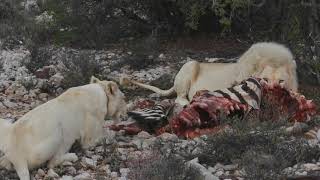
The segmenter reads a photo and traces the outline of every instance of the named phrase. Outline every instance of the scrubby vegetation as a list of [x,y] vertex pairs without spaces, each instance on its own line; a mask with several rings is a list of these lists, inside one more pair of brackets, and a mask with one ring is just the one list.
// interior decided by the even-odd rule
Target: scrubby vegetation
[[[232,123],[232,132],[229,132],[209,137],[207,144],[204,148],[204,152],[199,157],[200,161],[203,163],[213,167],[218,162],[225,164],[235,163],[240,165],[246,173],[246,178],[251,179],[279,179],[284,177],[283,172],[284,168],[291,167],[298,163],[303,163],[317,161],[320,156],[320,151],[318,147],[310,145],[305,139],[297,137],[292,137],[291,134],[287,134],[284,130],[289,124],[285,121],[280,121],[276,122],[266,121],[262,122],[256,121],[255,123],[243,121],[238,119],[227,119],[226,122]],[[316,120],[312,123],[318,123]]]

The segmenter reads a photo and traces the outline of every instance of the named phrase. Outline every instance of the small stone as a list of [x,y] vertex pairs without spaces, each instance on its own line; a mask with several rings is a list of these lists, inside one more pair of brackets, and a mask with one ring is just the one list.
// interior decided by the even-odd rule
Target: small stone
[[177,135],[168,133],[164,133],[159,136],[163,141],[174,141],[178,140],[178,139]]
[[147,139],[152,137],[149,133],[145,131],[142,131],[138,133],[137,136],[139,138]]
[[192,155],[197,155],[201,153],[202,151],[202,149],[198,147],[197,147],[192,151]]
[[320,170],[320,167],[318,165],[310,163],[305,163],[307,164],[303,164],[304,169],[307,171],[315,171]]
[[99,169],[106,172],[107,174],[111,174],[110,166],[108,164],[106,165],[99,168]]
[[122,177],[126,177],[130,171],[130,169],[128,168],[121,168],[120,171],[120,173]]
[[144,142],[140,139],[138,139],[131,141],[131,142],[136,145],[137,149],[141,149],[142,147],[142,143]]
[[235,175],[233,176],[239,176],[237,177],[241,176],[244,176],[244,172],[240,170],[235,170],[233,174]]
[[218,177],[223,175],[225,173],[222,171],[218,171],[214,174],[217,176],[218,176]]
[[294,175],[301,176],[306,176],[307,175],[307,171],[299,172],[298,171],[294,173],[296,174]]
[[159,56],[159,58],[164,58],[165,57],[163,53],[162,52]]
[[219,163],[218,163],[213,167],[217,170],[223,170],[224,169],[224,165],[223,165]]
[[94,161],[94,160],[89,158],[83,157],[81,160],[83,164],[84,162],[84,165],[92,168],[96,168],[96,161]]
[[75,168],[76,167],[71,166],[67,166],[66,169],[67,174],[72,175],[76,175],[77,171]]
[[91,180],[92,179],[89,173],[85,172],[81,174],[76,176],[75,178],[74,176],[74,180]]
[[142,149],[144,149],[144,150],[149,148],[153,145],[154,145],[157,139],[156,137],[152,137],[152,138],[147,139],[143,141],[142,145]]
[[64,175],[65,176],[62,176],[61,180],[73,180],[73,177],[72,176],[68,176]]
[[222,168],[227,171],[232,171],[237,169],[238,167],[238,165],[236,164],[229,164],[231,165],[226,165]]
[[10,101],[6,99],[1,103],[4,103],[2,104],[8,108],[13,108],[19,106],[17,104]]
[[92,157],[94,153],[95,152],[91,151],[87,150],[88,151],[85,151],[86,156],[88,157]]
[[197,158],[195,158],[187,162],[187,166],[192,169],[198,172],[200,176],[200,179],[211,180],[219,180],[218,176],[212,175],[212,173],[207,170],[204,166],[199,163],[199,159]]
[[117,178],[118,177],[118,173],[116,172],[111,172],[111,177],[113,178]]
[[39,99],[43,100],[48,98],[49,95],[46,93],[41,93],[38,95]]
[[49,169],[48,174],[47,172],[48,177],[53,178],[59,178],[59,176],[56,172],[55,173],[53,169]]
[[41,177],[44,177],[46,174],[44,170],[40,169],[38,169],[37,174],[38,175]]
[[94,161],[97,161],[103,158],[102,156],[98,155],[93,155],[92,158]]
[[97,153],[101,153],[104,152],[104,147],[103,146],[99,146],[95,148],[95,152]]

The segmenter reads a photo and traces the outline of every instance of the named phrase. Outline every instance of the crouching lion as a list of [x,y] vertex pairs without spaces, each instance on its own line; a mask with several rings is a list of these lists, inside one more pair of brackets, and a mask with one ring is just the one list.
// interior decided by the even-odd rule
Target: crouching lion
[[153,91],[162,96],[167,96],[177,93],[176,103],[183,105],[187,105],[196,92],[200,90],[207,90],[212,91],[227,88],[244,80],[252,76],[262,78],[267,78],[272,81],[284,80],[286,88],[297,91],[298,87],[296,71],[296,63],[289,49],[282,45],[271,42],[263,42],[261,43],[257,43],[251,46],[239,59],[236,63],[203,63],[192,61],[185,63],[176,75],[173,87],[168,90],[162,90],[156,87],[131,80],[127,77],[121,77],[120,82],[121,85],[127,85],[131,83],[136,85]]
[[126,105],[123,94],[119,89],[117,83],[110,81],[102,81],[92,76],[90,84],[71,88],[56,98],[49,101],[37,107],[26,114],[15,123],[11,123],[0,118],[0,150],[5,154],[0,161],[0,165],[10,169],[12,164],[21,180],[30,180],[29,170],[37,167],[48,161],[48,167],[52,168],[60,164],[65,161],[76,161],[78,158],[75,153],[67,153],[74,142],[78,140],[84,149],[93,146],[103,136],[103,131],[104,119],[106,115],[116,118],[121,114],[126,113]]

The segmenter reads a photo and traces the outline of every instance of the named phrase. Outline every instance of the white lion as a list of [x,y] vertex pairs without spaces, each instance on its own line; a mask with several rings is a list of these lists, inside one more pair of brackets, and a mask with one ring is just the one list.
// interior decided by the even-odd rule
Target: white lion
[[75,153],[67,153],[74,142],[78,139],[84,149],[93,146],[102,137],[104,121],[106,115],[116,118],[121,114],[126,112],[126,105],[123,94],[119,89],[117,83],[110,81],[101,81],[96,78],[92,77],[91,84],[77,87],[71,88],[56,98],[49,101],[37,107],[26,114],[15,123],[11,123],[0,118],[0,149],[5,155],[1,159],[0,165],[9,168],[13,165],[21,180],[30,180],[29,170],[37,167],[48,161],[48,167],[52,168],[60,164],[65,161],[76,161],[78,158]]
[[251,76],[270,79],[272,81],[284,80],[286,88],[297,91],[298,87],[296,71],[296,63],[289,49],[282,45],[271,42],[264,42],[260,43],[257,43],[251,46],[240,58],[237,63],[200,63],[196,61],[191,61],[184,64],[176,76],[173,87],[168,90],[162,90],[156,87],[138,82],[125,77],[120,78],[120,84],[125,85],[131,83],[153,91],[162,96],[168,96],[176,92],[177,96],[176,103],[183,105],[187,105],[194,95],[199,90],[208,90],[212,91],[230,87],[234,84],[239,83]]

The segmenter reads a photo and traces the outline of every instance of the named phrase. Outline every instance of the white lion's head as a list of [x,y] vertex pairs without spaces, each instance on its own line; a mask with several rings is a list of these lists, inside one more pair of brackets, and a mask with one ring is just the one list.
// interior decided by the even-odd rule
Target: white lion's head
[[102,81],[97,78],[93,76],[92,75],[90,82],[91,83],[96,83],[102,86],[103,87],[108,99],[107,112],[107,116],[109,116],[112,118],[117,118],[114,120],[118,120],[120,117],[121,116],[125,116],[127,112],[127,108],[124,95],[121,91],[116,83],[112,81]]

